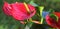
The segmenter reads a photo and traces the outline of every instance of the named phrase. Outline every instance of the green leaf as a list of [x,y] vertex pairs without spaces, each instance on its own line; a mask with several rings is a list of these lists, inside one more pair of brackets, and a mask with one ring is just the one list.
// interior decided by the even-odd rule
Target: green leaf
[[35,4],[33,0],[31,0],[29,4],[33,5],[33,6],[37,7],[38,5],[36,3]]

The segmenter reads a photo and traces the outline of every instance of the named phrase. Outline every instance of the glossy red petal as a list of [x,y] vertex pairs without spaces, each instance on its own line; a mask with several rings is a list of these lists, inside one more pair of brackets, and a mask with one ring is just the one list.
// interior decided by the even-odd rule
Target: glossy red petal
[[54,12],[54,13],[58,18],[58,22],[60,22],[60,12]]
[[11,3],[12,10],[13,8],[12,12],[12,16],[17,20],[24,20],[32,17],[35,13],[36,12],[34,7],[30,5],[28,5],[30,12],[31,13],[28,13],[23,3],[13,3],[12,5]]
[[60,12],[54,12],[54,13],[58,18],[58,22],[59,26],[58,26],[60,29]]
[[54,12],[54,14],[60,18],[60,12]]
[[52,27],[57,28],[58,26],[57,21],[56,21],[52,18],[50,18],[49,14],[48,16],[47,14],[46,19],[47,24],[51,26]]
[[11,10],[10,4],[9,4],[6,2],[4,2],[3,8],[3,12],[7,15],[11,15],[10,9]]

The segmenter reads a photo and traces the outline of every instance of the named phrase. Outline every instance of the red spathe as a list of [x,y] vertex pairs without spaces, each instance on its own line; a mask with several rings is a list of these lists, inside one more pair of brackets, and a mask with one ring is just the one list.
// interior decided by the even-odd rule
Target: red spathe
[[[35,15],[36,11],[34,7],[35,6],[33,6],[29,4],[27,4],[28,8],[29,8],[30,12],[27,11],[25,6],[24,3],[20,3],[16,2],[16,3],[9,4],[6,2],[5,1],[3,8],[3,10],[5,14],[13,16],[13,18],[15,18],[17,20],[23,20],[28,19]],[[6,9],[7,8],[9,9]]]
[[47,24],[51,26],[51,27],[58,28],[60,29],[60,12],[53,12],[53,14],[54,14],[58,17],[58,21],[55,20],[48,15],[46,16],[46,20]]

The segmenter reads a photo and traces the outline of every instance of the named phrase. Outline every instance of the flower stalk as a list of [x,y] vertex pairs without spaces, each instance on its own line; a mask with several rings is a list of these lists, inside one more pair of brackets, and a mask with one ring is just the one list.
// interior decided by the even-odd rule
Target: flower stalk
[[41,24],[43,23],[43,19],[42,14],[44,8],[45,7],[41,6],[39,8],[41,20],[41,22],[40,20]]

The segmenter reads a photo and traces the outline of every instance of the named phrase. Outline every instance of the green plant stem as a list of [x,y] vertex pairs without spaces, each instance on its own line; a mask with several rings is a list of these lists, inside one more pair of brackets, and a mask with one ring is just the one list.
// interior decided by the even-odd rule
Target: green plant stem
[[29,21],[32,22],[32,18],[29,18]]
[[43,23],[43,19],[42,14],[44,7],[42,6],[39,7],[40,14],[41,20],[40,18],[41,22],[40,20],[41,24]]
[[27,23],[25,24],[25,28],[23,29],[30,29],[30,28],[32,24],[31,21],[32,23],[32,18],[28,18],[30,19],[27,19]]
[[43,22],[43,18],[41,18],[41,25]]

